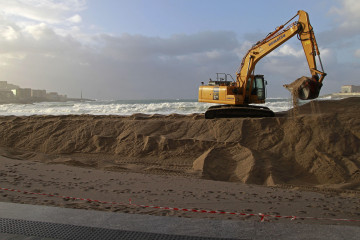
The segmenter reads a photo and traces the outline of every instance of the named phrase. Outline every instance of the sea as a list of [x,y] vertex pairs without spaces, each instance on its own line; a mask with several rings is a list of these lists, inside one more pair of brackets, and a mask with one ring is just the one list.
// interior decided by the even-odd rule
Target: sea
[[[204,113],[207,109],[209,107],[216,104],[198,102],[197,99],[165,99],[161,100],[101,100],[89,101],[48,102],[44,102],[29,104],[0,104],[0,115],[5,116],[12,116],[51,115],[80,115],[84,114],[97,115],[118,115],[129,116],[137,113],[148,114],[161,114],[165,115],[172,114],[183,114]],[[261,105],[269,108],[275,112],[288,111],[292,106],[292,100],[287,98],[267,98],[266,103]]]

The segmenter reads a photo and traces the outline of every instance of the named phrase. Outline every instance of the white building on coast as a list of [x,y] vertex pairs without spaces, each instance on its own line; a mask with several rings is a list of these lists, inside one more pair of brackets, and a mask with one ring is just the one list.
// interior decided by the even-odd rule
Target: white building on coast
[[341,88],[341,93],[360,93],[360,86],[350,85],[343,85]]
[[360,86],[350,85],[342,85],[341,88],[340,92],[327,95],[325,96],[330,96],[336,99],[337,98],[355,97],[360,97]]
[[67,95],[60,95],[56,92],[53,92],[47,93],[46,90],[39,90],[28,88],[22,88],[16,85],[12,84],[10,84],[6,81],[0,81],[0,103],[26,102],[32,103],[30,102],[47,101],[67,101]]

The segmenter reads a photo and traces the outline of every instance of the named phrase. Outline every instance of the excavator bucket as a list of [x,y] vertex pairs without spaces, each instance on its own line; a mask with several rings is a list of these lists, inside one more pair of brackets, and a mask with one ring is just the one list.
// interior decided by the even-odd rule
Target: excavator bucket
[[293,98],[297,98],[303,100],[308,100],[317,98],[319,96],[320,90],[322,86],[322,83],[320,83],[316,80],[313,78],[311,78],[303,76],[303,77],[297,79],[293,82],[290,84],[282,85],[286,88],[291,92]]

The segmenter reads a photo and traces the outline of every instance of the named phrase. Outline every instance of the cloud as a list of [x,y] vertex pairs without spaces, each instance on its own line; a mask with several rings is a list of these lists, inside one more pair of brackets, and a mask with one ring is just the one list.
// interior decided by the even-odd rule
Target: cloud
[[[0,3],[0,11],[5,17],[10,18],[20,18],[34,21],[47,23],[54,24],[63,22],[67,18],[67,14],[80,11],[84,9],[86,5],[86,0],[64,0],[60,1],[42,0],[2,0]],[[79,21],[79,17],[75,17],[75,19]]]
[[80,23],[82,20],[81,16],[77,14],[67,19],[69,22],[74,23]]
[[343,49],[352,47],[359,44],[360,28],[360,1],[354,0],[344,0],[342,1],[337,1],[340,5],[337,7],[333,7],[329,10],[328,15],[331,16],[333,22],[330,29],[326,31],[319,33],[319,40],[324,44],[335,47]]
[[298,50],[297,50],[293,47],[287,44],[285,44],[278,49],[270,53],[268,56],[288,56],[299,57],[304,55],[303,51],[302,49]]
[[332,7],[329,12],[329,13],[337,16],[337,20],[340,24],[340,28],[351,30],[360,29],[360,2],[357,0],[341,0],[343,1],[339,1],[341,5],[340,7]]
[[34,39],[39,40],[48,36],[54,36],[54,31],[50,28],[44,23],[41,23],[39,24],[28,26],[24,29],[24,31],[30,34]]
[[355,57],[360,58],[360,49],[357,49],[354,54]]
[[[177,56],[182,55],[204,52],[204,51],[223,50],[230,50],[239,45],[234,32],[218,31],[216,32],[203,32],[189,35],[187,34],[180,34],[174,35],[169,38],[147,37],[148,36],[124,34],[120,36],[112,36],[105,34],[99,36],[98,41],[105,43],[107,47],[103,51],[108,51],[119,57],[123,56],[125,54],[127,59],[141,55],[151,55],[156,54]],[[132,54],[128,55],[129,50]]]
[[[0,43],[5,51],[0,57],[4,64],[0,67],[3,74],[7,76],[7,80],[25,87],[40,88],[65,93],[71,96],[77,96],[81,89],[89,97],[96,98],[115,99],[138,98],[196,98],[198,84],[215,74],[214,70],[219,71],[233,71],[239,60],[234,50],[239,44],[233,32],[203,32],[195,34],[180,34],[164,38],[125,34],[118,36],[112,36],[108,34],[101,34],[92,37],[93,44],[88,45],[69,35],[59,35],[49,24],[40,23],[19,28],[15,32],[19,39],[11,38],[12,42],[1,38]],[[7,34],[5,30],[3,34]]]
[[18,39],[19,35],[16,31],[12,26],[0,26],[0,36],[9,41],[10,41]]
[[[49,90],[72,96],[79,96],[81,89],[85,97],[101,99],[133,99],[156,98],[196,98],[198,87],[201,82],[214,77],[216,72],[225,72],[234,75],[244,55],[251,46],[250,42],[238,42],[235,32],[225,31],[209,31],[192,34],[178,34],[165,38],[126,34],[119,35],[99,34],[91,37],[91,44],[82,41],[72,35],[64,35],[57,33],[51,25],[42,23],[22,27],[12,24],[16,37],[10,40],[0,39],[3,53],[0,52],[0,68],[2,76],[6,76],[6,80],[22,86]],[[281,87],[284,83],[288,83],[301,76],[310,74],[301,46],[294,46],[287,43],[259,62],[256,69],[256,74],[264,74],[269,83],[268,92],[270,96],[287,96],[287,91]],[[320,49],[326,69],[338,65],[333,50],[326,48]]]

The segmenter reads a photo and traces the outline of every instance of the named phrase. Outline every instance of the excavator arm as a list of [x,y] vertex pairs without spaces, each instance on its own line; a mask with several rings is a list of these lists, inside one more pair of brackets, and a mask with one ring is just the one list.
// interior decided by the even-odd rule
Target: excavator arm
[[[305,12],[300,10],[298,13],[299,17],[298,24],[301,24],[301,30],[298,35],[303,47],[304,52],[306,57],[311,74],[314,79],[318,79],[318,82],[321,83],[326,75],[324,72],[320,56],[320,52],[317,43],[314,32],[309,20],[308,14]],[[319,56],[318,57],[321,69],[321,71],[318,70],[316,64],[315,56]]]
[[[321,83],[326,75],[324,72],[317,43],[315,37],[313,29],[310,23],[308,15],[305,11],[299,10],[297,14],[285,24],[278,27],[275,31],[270,33],[262,40],[256,43],[247,53],[244,57],[240,66],[237,72],[237,86],[243,90],[243,96],[250,95],[253,78],[252,78],[257,62],[277,48],[296,35],[297,35],[302,44],[303,48],[309,67],[312,81],[306,83],[314,85],[312,91],[318,93],[313,93],[306,96],[300,95],[307,99],[311,99],[317,97],[321,87]],[[315,56],[318,56],[321,67],[321,71],[317,69]],[[299,16],[298,20],[288,25],[289,22],[293,20],[297,16]],[[289,84],[284,86],[289,88]],[[245,85],[250,84],[250,87]]]

